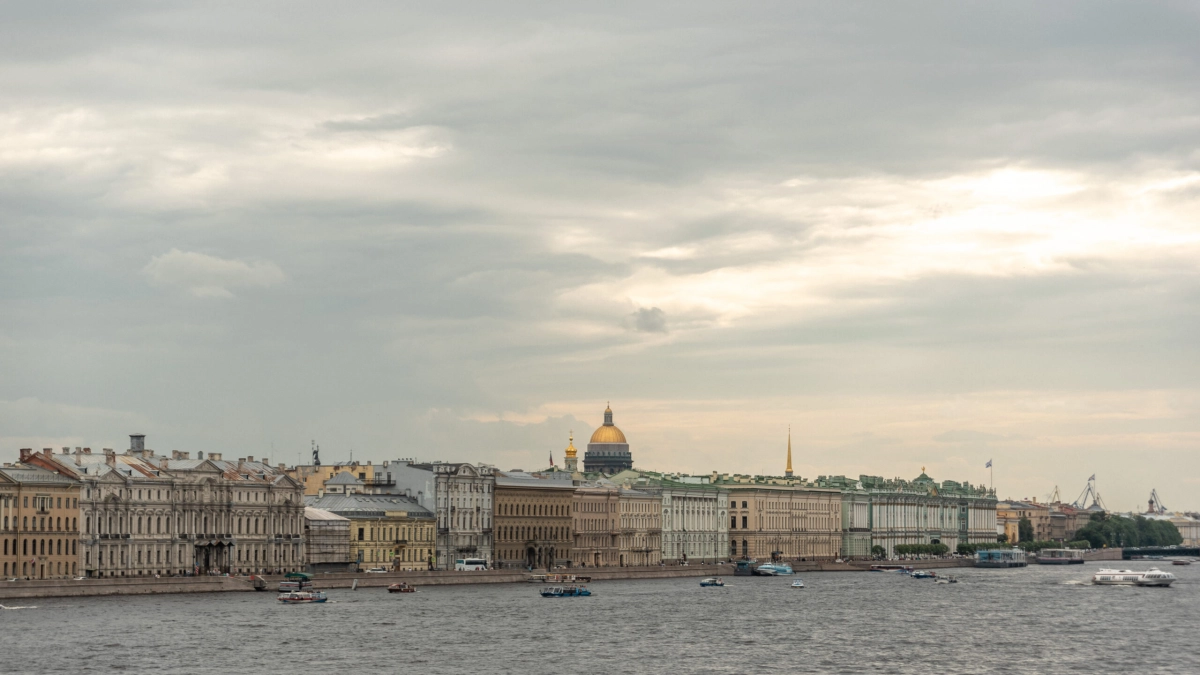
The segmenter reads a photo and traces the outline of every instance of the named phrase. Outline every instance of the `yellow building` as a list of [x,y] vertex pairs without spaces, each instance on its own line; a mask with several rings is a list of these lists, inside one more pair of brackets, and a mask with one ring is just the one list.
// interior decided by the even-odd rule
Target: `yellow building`
[[[78,574],[79,549],[79,509],[80,483],[71,477],[27,465],[0,467],[0,573],[5,578],[16,577],[32,579],[65,578]],[[32,451],[22,449],[22,460]]]
[[348,473],[361,481],[364,487],[368,487],[377,482],[376,471],[377,467],[370,462],[363,464],[353,462],[348,464],[321,465],[317,466],[309,465],[296,466],[285,471],[290,477],[304,485],[304,495],[309,496],[316,496],[321,492],[326,482],[342,473]]
[[831,560],[837,557],[841,549],[841,494],[839,490],[813,487],[797,477],[734,476],[720,476],[714,484],[729,491],[730,525],[729,529],[730,557],[749,557],[761,559],[806,560]]
[[413,500],[402,495],[369,495],[352,493],[327,492],[317,497],[306,497],[306,506],[325,510],[350,520],[350,557],[362,569],[380,567],[391,570],[426,570],[432,567],[435,544],[436,522],[433,514]]

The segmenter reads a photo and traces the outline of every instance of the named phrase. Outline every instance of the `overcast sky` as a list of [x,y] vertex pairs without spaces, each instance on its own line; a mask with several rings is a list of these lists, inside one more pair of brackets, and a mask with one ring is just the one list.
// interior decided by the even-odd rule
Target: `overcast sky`
[[127,433],[146,433],[148,447],[262,456],[294,464],[316,439],[325,459],[442,458],[533,470],[561,457],[571,430],[582,448],[609,400],[639,467],[671,470],[781,473],[790,423],[797,473],[900,476],[987,482],[990,458],[1000,496],[1075,499],[1092,473],[1111,509],[1143,508],[1152,487],[1170,508],[1200,508],[1200,10],[1195,3],[585,3],[289,3],[4,3],[0,16],[0,456],[11,462],[20,447],[128,447]]

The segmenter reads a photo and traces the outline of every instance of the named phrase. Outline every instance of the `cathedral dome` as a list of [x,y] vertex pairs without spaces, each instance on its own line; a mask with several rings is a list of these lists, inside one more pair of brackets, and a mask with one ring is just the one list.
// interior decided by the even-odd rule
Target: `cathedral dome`
[[611,407],[606,407],[604,415],[604,424],[593,433],[589,442],[591,444],[626,444],[627,441],[622,431],[613,424]]

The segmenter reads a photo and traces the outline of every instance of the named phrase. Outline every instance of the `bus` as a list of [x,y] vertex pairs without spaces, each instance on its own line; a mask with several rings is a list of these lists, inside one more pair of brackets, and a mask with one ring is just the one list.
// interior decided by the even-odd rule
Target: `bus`
[[455,571],[479,571],[487,569],[487,563],[485,559],[469,558],[464,559],[457,559],[455,563]]

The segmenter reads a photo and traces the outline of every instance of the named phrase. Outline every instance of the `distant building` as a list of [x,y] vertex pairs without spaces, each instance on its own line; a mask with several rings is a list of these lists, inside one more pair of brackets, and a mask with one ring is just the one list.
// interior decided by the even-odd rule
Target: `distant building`
[[612,407],[606,407],[603,425],[594,432],[588,444],[584,459],[584,468],[586,472],[597,472],[610,475],[632,468],[633,464],[628,442],[622,431],[614,425]]
[[658,565],[662,559],[661,497],[654,493],[623,487],[618,492],[618,566],[641,566]]
[[[307,506],[326,511],[348,519],[350,561],[360,569],[382,567],[391,570],[427,570],[432,566],[435,546],[435,520],[433,514],[411,499],[401,495],[377,494],[364,494],[353,492],[327,491],[320,495],[305,498]],[[351,487],[348,480],[335,477],[329,481],[335,490],[343,490]]]
[[601,480],[578,487],[573,493],[573,537],[572,559],[574,566],[589,567],[616,566],[620,564],[619,538],[619,488],[610,481]]
[[984,487],[947,480],[937,484],[923,471],[918,477],[910,481],[861,475],[859,481],[871,499],[871,546],[882,546],[889,558],[895,554],[894,547],[900,544],[944,544],[953,552],[959,544],[992,543],[996,541],[997,506],[993,492]]
[[[79,506],[80,483],[69,476],[33,466],[6,465],[0,468],[0,573],[5,578],[15,577],[33,579],[67,578],[78,574]],[[30,449],[20,451],[23,459],[31,454]]]
[[311,507],[305,507],[305,529],[307,572],[329,572],[350,571],[352,559],[350,548],[350,520],[328,511]]
[[672,563],[711,563],[729,559],[728,490],[712,484],[712,476],[694,476],[635,470],[627,470],[612,476],[613,482],[631,487],[635,490],[652,495],[658,500],[661,511],[661,558]]
[[570,475],[564,472],[541,474],[508,471],[496,473],[494,506],[495,512],[495,561],[497,567],[546,569],[570,565],[573,539],[572,520],[572,505],[575,488]]
[[433,473],[437,526],[435,569],[454,569],[456,559],[480,558],[492,564],[494,560],[493,531],[495,476],[493,467],[481,464],[432,462],[424,464],[413,464],[413,468],[429,471]]
[[777,560],[832,560],[840,554],[842,546],[841,523],[841,493],[836,489],[816,487],[799,477],[730,475],[722,474],[714,483],[728,491],[730,520],[729,533],[730,557],[748,557]]

